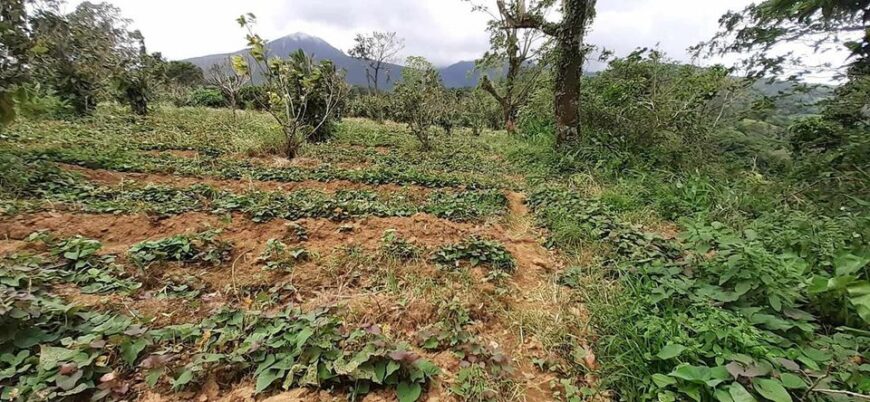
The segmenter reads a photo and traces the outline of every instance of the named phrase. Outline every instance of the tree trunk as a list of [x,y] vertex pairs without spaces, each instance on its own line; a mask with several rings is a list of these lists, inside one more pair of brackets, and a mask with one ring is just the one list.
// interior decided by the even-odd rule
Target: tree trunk
[[286,155],[288,160],[294,159],[298,154],[299,148],[301,144],[297,139],[296,132],[297,131],[295,125],[284,128],[284,133],[287,138],[287,142]]
[[555,93],[554,106],[556,121],[556,133],[557,145],[561,146],[577,142],[580,138],[581,123],[579,114],[580,100],[580,82],[584,58],[584,53],[582,48],[584,34],[594,0],[565,0],[563,11],[564,15],[556,36],[558,56],[555,80]]
[[503,105],[503,116],[505,123],[505,128],[508,133],[513,134],[515,133],[517,128],[516,123],[517,111],[515,106],[511,105]]

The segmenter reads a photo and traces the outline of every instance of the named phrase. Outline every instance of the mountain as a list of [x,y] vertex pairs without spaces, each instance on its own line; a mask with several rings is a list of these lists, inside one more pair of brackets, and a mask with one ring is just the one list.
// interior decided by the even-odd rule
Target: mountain
[[[331,60],[337,67],[346,71],[346,78],[351,85],[366,86],[366,62],[355,59],[349,56],[320,38],[303,33],[295,33],[267,42],[267,50],[269,54],[285,56],[301,48],[305,53],[311,55],[317,60]],[[478,72],[473,72],[475,62],[463,61],[439,69],[445,86],[451,88],[470,87],[476,85],[480,77]],[[229,64],[228,60],[231,56],[247,54],[247,48],[233,52],[196,57],[184,60],[193,63],[202,69],[208,76],[208,69],[215,64]],[[386,78],[381,78],[380,88],[390,89],[401,77],[402,65],[389,64],[384,67],[390,70],[390,81],[386,82]]]

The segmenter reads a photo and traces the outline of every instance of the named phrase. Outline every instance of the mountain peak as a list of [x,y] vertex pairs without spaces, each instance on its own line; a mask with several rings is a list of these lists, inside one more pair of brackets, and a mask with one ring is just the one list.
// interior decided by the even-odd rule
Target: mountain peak
[[[296,32],[268,41],[266,45],[268,53],[273,56],[286,57],[299,49],[319,60],[330,60],[335,63],[337,67],[347,72],[346,79],[352,84],[362,86],[367,85],[366,62],[352,58],[342,51],[321,38],[302,32]],[[469,87],[477,84],[479,74],[473,71],[475,62],[463,61],[447,66],[441,66],[440,70],[444,84],[449,87]],[[215,64],[228,64],[228,56],[235,55],[248,55],[248,49],[242,49],[235,52],[195,57],[186,60],[200,67],[205,71]],[[389,64],[384,67],[391,71],[391,80],[382,84],[385,89],[390,87],[401,78],[402,65]],[[260,80],[255,76],[254,81]]]
[[302,32],[296,32],[291,34],[290,34],[274,39],[273,41],[284,39],[298,41],[312,41],[312,40],[321,42],[325,42],[324,40],[316,36],[310,35],[306,33]]

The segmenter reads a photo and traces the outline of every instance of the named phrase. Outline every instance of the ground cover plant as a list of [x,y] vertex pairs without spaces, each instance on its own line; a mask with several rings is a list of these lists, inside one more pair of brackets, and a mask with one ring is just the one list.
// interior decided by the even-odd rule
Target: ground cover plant
[[[870,399],[870,210],[868,206],[868,38],[858,35],[844,45],[852,57],[840,66],[837,85],[816,85],[783,75],[792,59],[771,54],[773,47],[822,38],[827,43],[867,29],[867,2],[765,1],[725,15],[718,34],[693,49],[697,56],[749,52],[736,67],[682,63],[653,48],[600,56],[606,66],[595,74],[582,74],[583,59],[596,51],[582,39],[595,15],[595,1],[497,1],[494,8],[470,6],[489,15],[490,51],[477,62],[481,88],[447,88],[436,68],[420,56],[388,75],[401,33],[359,35],[353,57],[368,65],[369,89],[350,88],[336,65],[301,52],[271,60],[269,43],[249,32],[251,59],[238,57],[207,80],[195,65],[148,53],[115,7],[85,3],[68,13],[49,2],[9,1],[0,7],[0,85],[0,400],[220,400],[479,401],[607,401],[834,402]],[[486,70],[507,66],[504,79]],[[396,82],[377,82],[396,72]],[[250,28],[250,14],[238,21]]]

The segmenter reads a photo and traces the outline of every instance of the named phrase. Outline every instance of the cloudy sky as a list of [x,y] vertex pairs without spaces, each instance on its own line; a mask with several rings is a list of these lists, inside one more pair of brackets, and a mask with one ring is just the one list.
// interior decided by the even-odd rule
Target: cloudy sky
[[[299,32],[321,37],[334,46],[346,51],[351,45],[355,33],[376,30],[397,32],[407,40],[403,56],[422,55],[441,67],[459,61],[477,59],[488,47],[488,36],[484,30],[488,15],[471,12],[470,3],[462,0],[139,0],[107,0],[120,8],[144,34],[150,50],[162,52],[168,59],[178,59],[237,50],[245,46],[244,33],[234,20],[242,13],[252,12],[259,17],[258,33],[268,39]],[[639,47],[652,47],[657,45],[673,58],[688,61],[687,48],[711,37],[718,27],[718,18],[728,10],[742,9],[753,0],[599,0],[597,14],[589,41],[623,55]],[[71,0],[66,7],[70,10],[82,0]],[[472,0],[493,5],[495,0]]]

